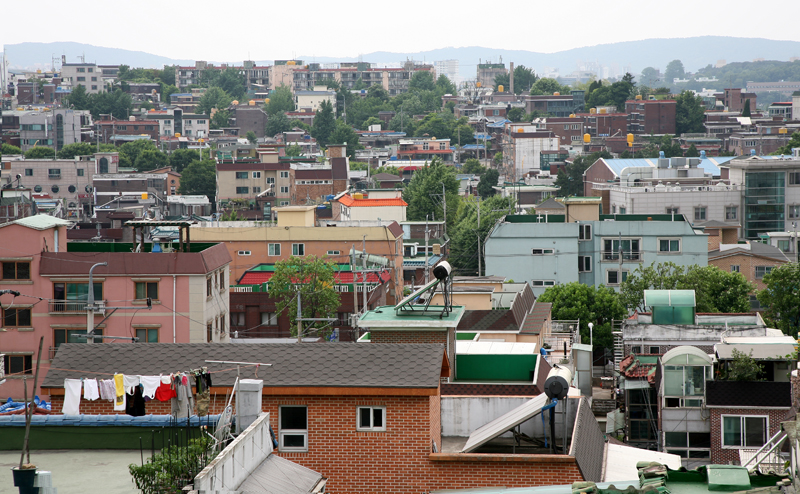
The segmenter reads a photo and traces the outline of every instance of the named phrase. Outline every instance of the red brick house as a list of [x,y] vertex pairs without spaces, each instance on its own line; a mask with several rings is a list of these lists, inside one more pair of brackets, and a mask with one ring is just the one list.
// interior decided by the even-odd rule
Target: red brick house
[[[455,453],[442,452],[440,400],[440,379],[450,374],[450,364],[443,345],[435,344],[162,344],[65,344],[58,352],[43,385],[53,398],[53,410],[60,410],[63,403],[63,383],[66,378],[111,377],[115,372],[152,376],[206,365],[213,376],[210,413],[219,413],[236,377],[236,365],[204,363],[207,359],[271,363],[271,367],[241,367],[241,377],[264,379],[262,410],[269,413],[279,444],[276,454],[328,477],[328,489],[339,494],[427,492],[438,489],[473,488],[496,486],[518,487],[569,483],[585,480],[579,462],[588,468],[589,456],[602,461],[602,435],[598,429],[584,432],[577,422],[572,436],[580,439],[592,434],[593,441],[574,442],[569,455],[557,454]],[[81,402],[81,412],[113,414],[111,401]],[[169,413],[169,402],[149,401],[146,413]]]

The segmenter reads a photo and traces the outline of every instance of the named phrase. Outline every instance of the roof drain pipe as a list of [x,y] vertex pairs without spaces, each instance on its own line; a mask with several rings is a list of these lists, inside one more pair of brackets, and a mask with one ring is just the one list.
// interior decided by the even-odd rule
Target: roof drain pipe
[[176,276],[177,275],[173,274],[173,286],[172,309],[172,321],[173,339],[173,343],[176,343],[176,284]]

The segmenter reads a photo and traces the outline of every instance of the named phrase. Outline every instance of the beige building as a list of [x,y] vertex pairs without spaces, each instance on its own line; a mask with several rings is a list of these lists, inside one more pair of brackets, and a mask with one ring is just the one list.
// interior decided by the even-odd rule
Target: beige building
[[333,90],[328,90],[326,86],[314,86],[313,90],[305,91],[299,90],[294,92],[295,104],[295,110],[298,111],[308,110],[315,112],[319,109],[322,102],[327,101],[332,105],[334,112],[334,116],[336,113],[336,92]]
[[259,151],[259,158],[234,160],[226,159],[219,161],[216,168],[216,197],[218,209],[222,209],[232,201],[241,200],[245,201],[249,204],[262,206],[267,203],[272,207],[288,206],[291,201],[291,172],[289,163],[280,163],[278,153],[274,151]]
[[385,190],[374,190],[367,193],[357,193],[351,194],[346,192],[337,196],[332,203],[333,219],[341,221],[376,221],[387,220],[401,222],[406,221],[406,212],[408,205],[402,198],[402,191],[395,189],[387,189]]
[[65,63],[62,56],[61,76],[63,85],[70,86],[74,89],[78,86],[84,86],[87,93],[94,94],[99,93],[104,91],[104,83],[102,78],[102,74],[95,63]]

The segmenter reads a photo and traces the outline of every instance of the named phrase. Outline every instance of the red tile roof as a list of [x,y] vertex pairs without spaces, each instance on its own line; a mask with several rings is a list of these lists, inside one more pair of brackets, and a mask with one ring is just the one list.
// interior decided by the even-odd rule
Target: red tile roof
[[389,199],[391,198],[381,199],[355,199],[349,195],[344,195],[338,199],[338,202],[348,207],[366,207],[389,206],[409,206],[403,199],[399,198]]
[[636,354],[630,354],[620,362],[620,371],[623,376],[627,378],[646,378],[652,385],[655,381],[655,372],[656,364],[641,363]]

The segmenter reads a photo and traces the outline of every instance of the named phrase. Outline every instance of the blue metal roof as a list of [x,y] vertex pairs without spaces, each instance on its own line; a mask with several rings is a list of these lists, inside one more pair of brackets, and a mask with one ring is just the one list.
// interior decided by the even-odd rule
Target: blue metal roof
[[474,144],[463,145],[462,148],[464,150],[470,150],[485,149],[485,146],[481,144],[480,145]]
[[492,138],[493,137],[489,134],[476,133],[472,136],[477,140],[491,140]]
[[497,128],[502,128],[504,127],[506,123],[510,123],[511,121],[507,119],[504,119],[493,123],[489,123],[485,125],[488,127]]

